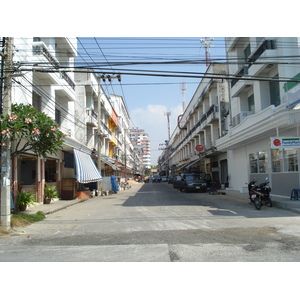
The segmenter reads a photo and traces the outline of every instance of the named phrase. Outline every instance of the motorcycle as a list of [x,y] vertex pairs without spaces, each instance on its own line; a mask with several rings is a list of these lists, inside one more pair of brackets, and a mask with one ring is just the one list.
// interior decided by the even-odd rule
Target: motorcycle
[[251,203],[254,203],[254,197],[252,197],[253,193],[252,195],[252,190],[256,185],[254,184],[258,181],[255,180],[253,180],[249,182],[248,187],[249,199]]
[[265,182],[258,185],[255,185],[256,181],[254,181],[254,182],[249,190],[250,197],[251,202],[253,202],[257,210],[260,210],[263,205],[268,205],[266,206],[272,207],[272,201],[270,197],[271,187],[270,189],[268,178],[267,176]]

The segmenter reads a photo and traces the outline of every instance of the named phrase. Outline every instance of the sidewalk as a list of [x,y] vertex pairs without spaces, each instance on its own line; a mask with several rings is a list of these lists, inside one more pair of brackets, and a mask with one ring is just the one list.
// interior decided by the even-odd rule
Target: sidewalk
[[25,212],[24,210],[24,213],[33,214],[38,213],[36,212],[41,211],[45,214],[50,214],[60,210],[64,209],[68,207],[88,200],[88,199],[83,200],[79,199],[76,199],[72,200],[59,200],[53,201],[49,204],[47,204],[39,203],[34,206],[27,208]]
[[[290,200],[290,198],[285,198],[277,196],[273,196],[271,193],[271,197],[273,204],[273,206],[276,207],[292,211],[300,214],[300,201],[298,200]],[[239,191],[231,190],[227,190],[225,191],[227,196],[242,199],[240,200],[245,200],[245,202],[249,202],[248,194],[246,193],[240,193]]]
[[[45,204],[41,203],[38,204],[33,207],[30,207],[24,212],[30,214],[34,214],[40,211],[44,212],[46,214],[50,214],[81,202],[87,201],[92,198],[83,200],[79,199],[69,200],[61,200],[53,201],[49,204]],[[276,207],[292,211],[300,214],[300,201],[298,200],[295,201],[288,198],[283,198],[271,195],[272,200],[273,202],[273,206]],[[245,203],[249,203],[248,194],[246,193],[240,193],[239,191],[231,190],[223,190],[221,191],[226,193],[226,195],[222,197],[229,197],[245,201]],[[107,196],[97,196],[96,198],[105,197]],[[212,197],[217,197],[217,195],[212,195]],[[122,194],[122,191],[117,192]]]
[[[28,207],[24,213],[33,214],[37,213],[38,211],[42,211],[45,215],[50,214],[66,208],[79,203],[87,201],[92,198],[91,198],[85,199],[84,200],[76,198],[77,199],[71,200],[59,200],[53,201],[52,200],[50,204],[47,204],[39,203],[34,206],[30,207]],[[133,188],[135,184],[136,185],[138,186],[142,183],[137,183],[132,181],[128,181]],[[95,198],[99,198],[106,197],[108,196],[95,196],[97,197],[92,197]],[[121,189],[118,193],[119,194],[123,192]]]

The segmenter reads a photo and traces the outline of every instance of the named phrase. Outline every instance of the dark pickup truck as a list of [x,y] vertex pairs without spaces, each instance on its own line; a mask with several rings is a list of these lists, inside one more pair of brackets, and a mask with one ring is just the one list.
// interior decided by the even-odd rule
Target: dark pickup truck
[[180,180],[175,180],[173,183],[173,187],[181,191],[190,192],[206,192],[207,190],[207,181],[201,177],[200,173],[199,173],[186,172],[182,173],[181,178]]

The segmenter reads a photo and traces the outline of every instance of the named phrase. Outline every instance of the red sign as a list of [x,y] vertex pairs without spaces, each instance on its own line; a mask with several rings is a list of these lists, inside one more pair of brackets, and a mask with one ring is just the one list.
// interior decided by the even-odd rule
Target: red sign
[[196,151],[199,151],[200,152],[204,150],[204,146],[202,145],[198,145],[195,147]]
[[281,146],[281,141],[278,139],[274,139],[273,142],[274,145],[277,146]]

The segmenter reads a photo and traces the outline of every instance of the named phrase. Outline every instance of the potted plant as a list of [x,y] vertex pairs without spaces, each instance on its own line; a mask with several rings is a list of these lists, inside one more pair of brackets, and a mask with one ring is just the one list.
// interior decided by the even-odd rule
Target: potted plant
[[44,205],[45,204],[50,204],[51,200],[54,198],[58,197],[58,193],[55,186],[54,185],[50,185],[46,184],[45,187]]
[[36,202],[34,194],[31,193],[26,191],[20,191],[17,196],[17,206],[19,211],[25,211],[28,205],[36,203]]

